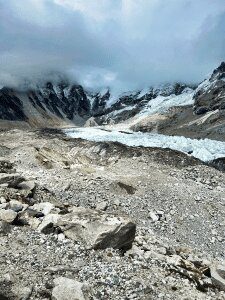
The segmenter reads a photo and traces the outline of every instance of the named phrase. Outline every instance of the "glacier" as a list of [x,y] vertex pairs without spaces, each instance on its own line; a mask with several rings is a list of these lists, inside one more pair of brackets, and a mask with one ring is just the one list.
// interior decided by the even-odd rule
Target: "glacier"
[[69,137],[74,138],[79,138],[92,141],[101,142],[107,141],[108,142],[119,142],[128,146],[138,146],[149,147],[168,148],[174,150],[180,151],[187,154],[199,159],[204,162],[208,162],[218,158],[225,157],[225,142],[215,140],[207,139],[194,139],[188,138],[181,136],[169,136],[160,134],[152,133],[133,132],[129,130],[121,132],[119,128],[111,129],[106,128],[102,127],[90,127],[86,128],[76,128],[64,129],[64,131]]

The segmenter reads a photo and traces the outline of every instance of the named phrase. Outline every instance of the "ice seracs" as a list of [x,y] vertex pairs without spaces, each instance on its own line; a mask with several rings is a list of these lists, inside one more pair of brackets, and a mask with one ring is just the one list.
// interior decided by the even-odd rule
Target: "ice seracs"
[[104,128],[94,127],[96,128],[80,128],[65,130],[67,135],[73,138],[81,138],[96,142],[109,141],[118,142],[130,146],[158,147],[163,148],[169,148],[173,150],[177,150],[191,155],[205,162],[213,160],[221,157],[225,157],[225,142],[223,142],[207,139],[200,139],[200,140],[182,137],[183,136],[168,136],[159,134],[149,133],[133,132],[129,131],[130,135],[125,132],[121,132],[119,128],[112,130],[104,130]]

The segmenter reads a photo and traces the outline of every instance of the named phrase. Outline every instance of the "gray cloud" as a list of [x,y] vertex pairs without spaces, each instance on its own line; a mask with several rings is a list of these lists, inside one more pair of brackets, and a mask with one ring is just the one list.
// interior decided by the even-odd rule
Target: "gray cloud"
[[38,80],[46,78],[51,74],[62,72],[90,88],[100,88],[106,86],[111,86],[118,90],[124,90],[144,87],[164,82],[182,81],[191,83],[199,81],[225,58],[225,2],[220,0],[167,0],[105,0],[94,1],[90,0],[0,0],[0,85],[18,86],[26,80]]

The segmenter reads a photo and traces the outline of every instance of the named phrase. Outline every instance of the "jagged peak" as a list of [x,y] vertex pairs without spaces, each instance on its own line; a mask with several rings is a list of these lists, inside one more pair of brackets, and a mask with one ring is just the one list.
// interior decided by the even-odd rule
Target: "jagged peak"
[[216,68],[213,72],[213,74],[220,73],[221,73],[225,72],[225,62],[224,61],[222,62],[221,63],[218,68]]

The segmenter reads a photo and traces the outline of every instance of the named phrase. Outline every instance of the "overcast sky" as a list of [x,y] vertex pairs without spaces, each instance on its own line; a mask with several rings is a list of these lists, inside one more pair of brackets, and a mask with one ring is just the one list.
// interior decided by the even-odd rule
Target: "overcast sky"
[[123,90],[142,88],[155,84],[178,81],[192,83],[200,81],[218,65],[225,57],[225,0],[0,0],[0,85],[19,85],[26,78],[33,80],[46,77],[55,72],[60,72],[68,74],[76,81],[90,88],[99,88],[107,86]]

